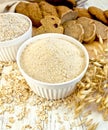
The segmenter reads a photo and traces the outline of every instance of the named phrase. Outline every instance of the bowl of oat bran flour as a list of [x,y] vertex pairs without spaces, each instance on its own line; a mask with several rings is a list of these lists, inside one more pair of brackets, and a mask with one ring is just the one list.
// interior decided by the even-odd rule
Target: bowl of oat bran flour
[[72,37],[61,34],[52,33],[48,33],[46,34],[42,34],[31,38],[22,44],[19,49],[17,55],[17,62],[19,69],[26,80],[31,89],[38,95],[45,98],[50,99],[58,99],[63,98],[71,94],[74,89],[75,89],[76,83],[77,83],[81,80],[85,73],[88,67],[89,61],[89,57],[87,51],[83,45],[78,41],[73,38]]
[[15,13],[0,13],[0,61],[14,61],[16,60],[16,56],[18,49],[22,43],[28,39],[32,36],[32,24],[30,19],[26,16],[21,14]]

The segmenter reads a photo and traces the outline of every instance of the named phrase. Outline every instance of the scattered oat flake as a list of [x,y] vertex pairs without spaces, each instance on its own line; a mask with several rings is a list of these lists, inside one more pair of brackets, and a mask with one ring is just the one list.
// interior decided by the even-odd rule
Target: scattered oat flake
[[[80,115],[84,116],[81,118],[83,118],[80,124],[86,124],[88,130],[95,130],[98,125],[98,123],[94,123],[93,120],[88,120],[90,121],[85,122],[85,117],[86,117],[91,114],[91,111],[86,111],[84,114],[84,110],[87,106],[88,107],[92,105],[93,104],[91,103],[96,104],[98,113],[100,111],[103,116],[104,120],[108,120],[108,91],[108,52],[101,49],[102,53],[102,55],[98,55],[94,58],[90,59],[90,61],[88,69],[83,79],[77,84],[77,88],[71,95],[64,99],[58,100],[52,100],[50,101],[46,99],[42,98],[38,96],[34,93],[32,91],[27,84],[25,80],[19,71],[16,62],[0,62],[0,71],[1,75],[0,77],[0,81],[4,81],[0,85],[0,114],[2,114],[6,112],[13,113],[14,113],[14,106],[18,106],[22,107],[21,112],[15,116],[19,120],[17,121],[22,120],[27,117],[30,111],[26,107],[27,103],[28,104],[34,107],[36,106],[39,108],[35,111],[38,116],[38,121],[36,121],[36,127],[32,127],[30,124],[30,126],[33,130],[37,129],[41,130],[43,129],[41,121],[48,122],[48,112],[54,110],[58,109],[59,107],[63,107],[63,109],[66,109],[71,112],[74,109],[75,118],[79,117]],[[12,117],[9,118],[9,123],[14,124],[16,120]],[[7,123],[6,128],[11,128],[10,124],[8,125]],[[21,128],[23,129],[21,130],[26,129],[25,126]],[[63,119],[64,121],[66,116],[65,115]],[[27,129],[29,126],[29,124],[27,124]],[[66,120],[69,121],[68,117]],[[93,124],[91,127],[91,123]],[[59,118],[58,121],[59,123]]]
[[14,117],[9,117],[9,121],[10,123],[14,123],[15,121]]

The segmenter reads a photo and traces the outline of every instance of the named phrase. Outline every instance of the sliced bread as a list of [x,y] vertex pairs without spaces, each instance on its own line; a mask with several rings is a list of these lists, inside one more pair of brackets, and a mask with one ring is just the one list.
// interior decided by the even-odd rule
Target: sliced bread
[[56,7],[60,20],[61,18],[61,23],[63,23],[69,20],[75,20],[77,18],[78,14],[78,12],[76,11],[71,10],[71,9],[66,6],[58,6]]
[[94,20],[94,22],[96,26],[96,36],[100,39],[101,37],[104,41],[105,40],[108,38],[108,26],[107,26],[102,23],[98,21]]
[[68,21],[63,24],[64,30],[64,34],[68,35],[69,36],[73,37],[81,42],[83,41],[84,34],[84,30],[81,24],[76,23],[76,20],[71,20],[69,21]]
[[84,30],[84,37],[83,41],[87,43],[90,42],[94,41],[94,40],[96,36],[96,25],[95,25],[93,20],[89,18],[85,17],[81,17],[77,19],[77,23],[82,25],[82,26]]

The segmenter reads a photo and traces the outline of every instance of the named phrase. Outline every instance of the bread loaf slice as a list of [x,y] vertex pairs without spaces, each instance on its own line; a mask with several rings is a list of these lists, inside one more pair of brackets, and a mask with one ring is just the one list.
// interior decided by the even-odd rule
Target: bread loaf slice
[[69,20],[75,20],[77,18],[78,14],[78,12],[76,11],[74,11],[66,6],[61,6],[63,5],[59,6],[56,7],[57,11],[58,14],[60,19],[61,19],[61,23],[63,23]]
[[96,26],[96,36],[100,39],[101,37],[104,41],[105,40],[108,38],[108,26],[107,26],[100,22],[96,20],[94,20],[94,22]]
[[68,21],[63,24],[64,30],[64,34],[68,35],[69,36],[73,37],[81,42],[83,41],[84,34],[84,30],[81,24],[76,23],[76,20],[71,20],[69,21]]
[[77,19],[77,23],[82,25],[82,26],[84,30],[84,37],[83,41],[87,43],[90,42],[94,41],[94,40],[96,36],[96,25],[95,25],[93,20],[89,18],[83,17],[81,17]]

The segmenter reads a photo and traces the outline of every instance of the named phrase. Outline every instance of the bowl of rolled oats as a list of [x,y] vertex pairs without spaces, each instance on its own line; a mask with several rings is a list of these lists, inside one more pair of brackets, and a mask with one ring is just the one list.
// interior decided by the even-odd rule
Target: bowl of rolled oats
[[32,25],[31,21],[27,16],[17,13],[12,13],[8,12],[10,13],[0,13],[0,61],[6,61],[4,62],[11,61],[15,61],[16,59],[16,57],[18,49],[22,43],[28,39],[32,36]]
[[17,63],[20,71],[26,80],[31,89],[38,95],[45,98],[50,99],[58,99],[63,98],[71,94],[76,87],[75,87],[77,83],[81,80],[85,73],[88,67],[89,62],[89,58],[88,53],[84,46],[78,41],[71,37],[63,34],[51,33],[47,33],[45,34],[41,34],[33,37],[23,43],[20,47],[17,54]]

